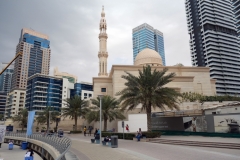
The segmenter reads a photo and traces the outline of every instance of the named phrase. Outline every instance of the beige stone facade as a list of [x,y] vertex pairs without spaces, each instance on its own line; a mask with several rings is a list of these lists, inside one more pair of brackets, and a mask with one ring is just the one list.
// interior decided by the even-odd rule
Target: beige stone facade
[[24,108],[25,106],[26,91],[24,90],[14,90],[10,92],[9,91],[7,98],[5,112],[5,117],[13,117],[18,114],[18,112]]
[[77,83],[77,76],[75,76],[75,75],[64,72],[59,72],[58,67],[55,67],[54,70],[54,76],[57,77],[62,78],[66,78],[70,81],[69,82],[73,83]]
[[[208,67],[195,67],[173,66],[153,66],[152,68],[160,71],[164,69],[164,68],[168,68],[168,73],[175,72],[176,76],[170,83],[165,86],[168,87],[173,88],[175,89],[182,93],[185,92],[195,92],[210,96],[216,94],[215,80],[211,79],[210,80],[209,69]],[[116,93],[122,90],[126,86],[123,84],[127,81],[125,79],[121,78],[122,75],[126,75],[125,71],[126,71],[136,76],[138,75],[138,70],[142,70],[143,68],[142,66],[122,65],[113,65],[111,71],[109,75],[109,77],[94,77],[93,80],[93,86],[94,94],[95,98],[98,95],[104,94],[116,97]],[[105,89],[102,88],[106,88],[106,91],[107,92],[102,92],[102,90],[104,91]]]

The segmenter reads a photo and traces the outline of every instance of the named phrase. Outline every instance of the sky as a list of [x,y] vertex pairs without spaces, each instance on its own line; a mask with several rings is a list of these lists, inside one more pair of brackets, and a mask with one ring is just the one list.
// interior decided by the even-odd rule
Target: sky
[[34,30],[49,35],[51,52],[50,75],[52,75],[54,67],[58,67],[60,72],[66,72],[78,76],[78,81],[92,82],[92,77],[98,77],[98,62],[99,41],[98,37],[102,6],[104,5],[105,15],[107,22],[107,27],[108,40],[107,48],[109,56],[108,59],[108,72],[113,64],[129,65],[133,65],[132,33],[132,29],[144,23],[147,23],[156,29],[160,30],[164,35],[164,45],[165,49],[166,65],[169,66],[181,63],[186,66],[191,66],[191,61],[189,43],[189,38],[187,26],[184,0],[101,0],[23,0],[0,0],[0,62],[10,62],[15,55],[16,46],[19,40],[20,34],[22,28],[30,28]]

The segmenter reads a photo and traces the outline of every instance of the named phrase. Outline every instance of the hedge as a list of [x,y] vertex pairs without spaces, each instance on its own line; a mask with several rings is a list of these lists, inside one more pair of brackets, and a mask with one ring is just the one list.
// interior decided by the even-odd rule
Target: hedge
[[141,134],[147,138],[156,138],[161,136],[161,133],[159,132],[142,132],[143,133]]
[[70,131],[70,134],[75,134],[82,133],[82,131]]
[[[109,136],[109,137],[113,135],[117,135],[118,137],[118,139],[123,139],[123,133],[119,133],[109,132],[102,132],[102,137],[104,137]],[[131,133],[124,133],[124,139],[132,140],[133,138],[134,136],[135,138],[135,134]]]
[[[142,132],[142,135],[147,138],[153,138],[160,137],[161,135],[161,133],[159,132]],[[102,132],[102,137],[104,137],[109,136],[109,137],[113,135],[117,135],[118,137],[118,139],[123,139],[123,133],[106,132]],[[136,135],[137,134],[131,133],[124,133],[124,139],[130,140],[134,140],[133,139]]]

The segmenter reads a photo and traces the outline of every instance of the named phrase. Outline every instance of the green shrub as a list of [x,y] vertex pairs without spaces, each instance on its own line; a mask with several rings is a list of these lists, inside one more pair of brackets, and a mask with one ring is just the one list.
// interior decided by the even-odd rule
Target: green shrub
[[[161,135],[161,133],[159,132],[142,132],[142,135],[147,138],[153,138],[160,137]],[[119,133],[107,132],[102,132],[102,137],[104,137],[109,136],[109,137],[113,135],[117,135],[118,137],[118,139],[123,139],[123,133]],[[137,135],[133,133],[124,133],[124,139],[131,140]]]
[[[118,137],[118,139],[123,139],[123,133],[119,133],[109,132],[102,132],[102,137],[106,137],[107,136],[112,137],[110,136],[117,135]],[[136,136],[135,135],[134,133],[124,133],[124,139],[130,140],[134,139],[132,138]]]
[[142,132],[143,133],[141,134],[147,138],[156,138],[161,136],[161,133],[159,132]]
[[82,131],[70,131],[70,134],[75,134],[82,133]]

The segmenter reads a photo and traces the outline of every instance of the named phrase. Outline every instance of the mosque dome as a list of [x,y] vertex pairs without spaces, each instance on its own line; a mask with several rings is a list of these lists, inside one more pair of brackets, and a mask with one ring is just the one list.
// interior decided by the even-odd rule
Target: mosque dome
[[157,52],[154,50],[147,48],[143,50],[139,53],[138,54],[135,59],[134,64],[135,65],[143,65],[158,66],[163,66],[162,59],[158,52]]

